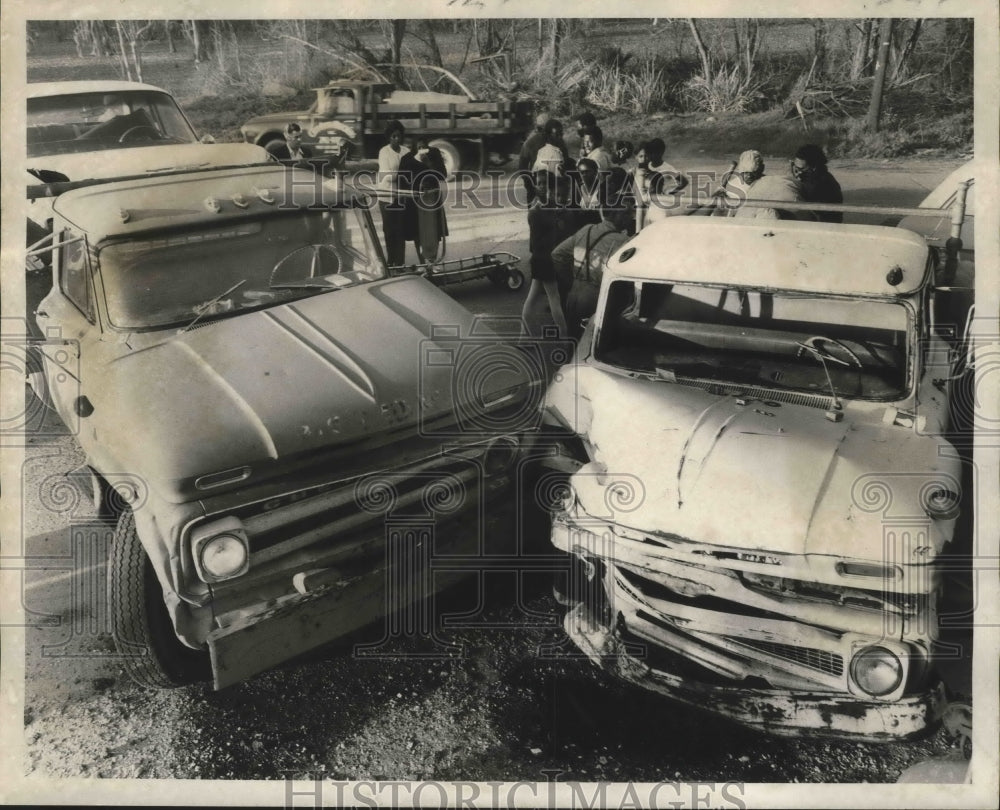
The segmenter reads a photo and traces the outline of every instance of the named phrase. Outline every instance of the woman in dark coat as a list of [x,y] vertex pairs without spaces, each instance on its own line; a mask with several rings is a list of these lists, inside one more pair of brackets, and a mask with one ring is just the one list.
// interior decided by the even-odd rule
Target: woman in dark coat
[[418,167],[414,169],[412,188],[416,195],[415,202],[415,224],[413,239],[420,259],[424,262],[432,262],[442,260],[445,254],[446,237],[448,233],[446,216],[444,208],[444,191],[441,184],[446,180],[447,171],[442,154],[438,148],[428,146],[424,140],[417,144],[416,159]]

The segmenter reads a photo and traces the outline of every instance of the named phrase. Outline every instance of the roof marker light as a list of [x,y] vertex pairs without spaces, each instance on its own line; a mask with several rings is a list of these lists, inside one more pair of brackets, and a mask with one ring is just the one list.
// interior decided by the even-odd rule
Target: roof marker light
[[213,213],[221,213],[221,204],[217,198],[210,196],[204,200],[204,205],[207,210]]
[[248,208],[249,202],[245,196],[241,193],[236,193],[232,198],[233,203],[237,208],[244,209]]
[[258,198],[263,202],[267,204],[272,204],[276,201],[271,193],[270,189],[264,188],[255,188],[254,190]]
[[886,281],[891,286],[897,286],[903,279],[904,272],[902,268],[898,266],[894,266],[886,275]]
[[131,213],[128,209],[120,208],[119,211],[119,216],[122,223],[127,223],[131,218]]

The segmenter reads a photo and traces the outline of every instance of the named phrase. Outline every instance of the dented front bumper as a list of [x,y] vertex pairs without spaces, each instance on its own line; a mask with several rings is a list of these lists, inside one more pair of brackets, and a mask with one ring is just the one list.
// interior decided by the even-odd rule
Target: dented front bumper
[[[623,679],[766,732],[781,735],[823,736],[878,741],[918,737],[935,729],[946,706],[945,686],[931,670],[929,623],[934,616],[929,596],[911,599],[909,595],[847,589],[763,576],[758,554],[747,561],[724,554],[713,556],[694,543],[643,536],[634,530],[625,538],[613,524],[591,519],[584,524],[576,507],[554,518],[552,543],[570,556],[565,602],[573,605],[564,624],[569,637],[593,662]],[[870,691],[872,680],[858,675],[875,650],[899,667],[882,692]],[[808,570],[789,558],[783,569]]]
[[647,646],[628,639],[593,616],[586,603],[578,603],[564,618],[564,627],[571,640],[594,663],[617,677],[670,698],[699,707],[760,731],[781,736],[814,736],[871,741],[900,740],[924,736],[939,725],[947,703],[944,685],[940,680],[917,695],[909,695],[893,703],[863,701],[850,695],[812,694],[789,690],[747,688],[704,683],[650,664],[646,658]]

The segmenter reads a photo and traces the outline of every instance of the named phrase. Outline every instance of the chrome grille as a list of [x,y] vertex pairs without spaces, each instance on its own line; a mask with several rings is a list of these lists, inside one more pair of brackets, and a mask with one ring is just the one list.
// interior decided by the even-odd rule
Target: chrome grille
[[831,397],[818,396],[758,387],[749,387],[742,385],[678,377],[676,382],[687,386],[699,388],[717,396],[738,396],[761,401],[774,401],[784,403],[828,410],[833,406]]
[[826,650],[769,642],[746,639],[737,637],[727,636],[726,641],[766,653],[782,660],[797,664],[836,677],[842,676],[844,671],[844,663],[841,655]]

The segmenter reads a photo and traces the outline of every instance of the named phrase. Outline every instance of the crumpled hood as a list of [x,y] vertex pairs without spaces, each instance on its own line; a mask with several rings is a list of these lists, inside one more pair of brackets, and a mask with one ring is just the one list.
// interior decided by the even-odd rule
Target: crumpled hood
[[[583,367],[577,377],[586,408],[592,411],[588,433],[598,464],[585,467],[573,477],[574,487],[586,512],[646,532],[668,534],[706,544],[793,554],[833,554],[868,559],[884,559],[884,530],[889,517],[928,521],[920,503],[920,491],[930,480],[951,480],[949,461],[937,458],[938,440],[882,424],[877,416],[861,421],[849,414],[842,423],[826,420],[823,409],[752,399],[740,406],[734,396],[717,395],[689,386],[629,379]],[[616,480],[623,484],[617,492],[608,487]],[[877,470],[906,470],[904,475]]]
[[[433,325],[457,325],[466,336],[474,316],[421,278],[403,278],[318,295],[298,302],[212,322],[135,351],[118,347],[119,357],[104,367],[102,386],[88,395],[96,402],[93,420],[102,414],[100,439],[126,469],[139,471],[168,489],[194,477],[242,466],[266,465],[275,472],[289,457],[351,443],[389,431],[402,431],[454,412],[453,365],[427,363],[427,353],[442,343],[429,341]],[[512,385],[518,382],[509,376],[496,385]]]
[[101,179],[188,169],[196,169],[269,162],[268,153],[261,147],[244,143],[186,143],[182,144],[168,144],[33,157],[27,159],[27,168],[60,172],[74,182],[93,179]]

